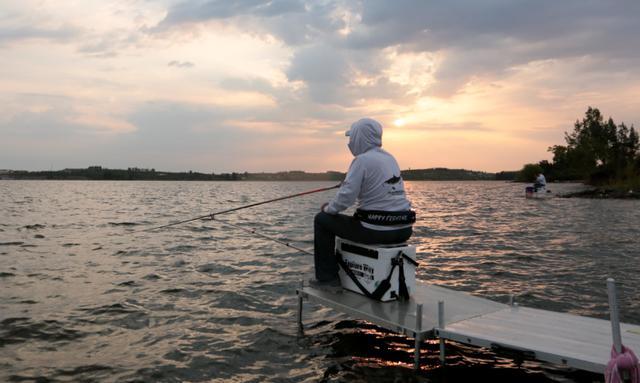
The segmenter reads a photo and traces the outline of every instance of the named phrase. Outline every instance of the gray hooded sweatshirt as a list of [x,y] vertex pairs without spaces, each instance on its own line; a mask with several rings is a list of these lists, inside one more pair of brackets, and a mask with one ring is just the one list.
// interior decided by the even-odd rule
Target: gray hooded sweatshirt
[[[348,146],[354,157],[345,179],[335,197],[325,208],[325,213],[336,214],[348,208],[357,202],[357,208],[362,210],[397,211],[407,211],[412,207],[406,197],[404,185],[397,162],[393,156],[381,148],[382,142],[382,126],[376,120],[365,118],[354,123],[346,134],[350,137]],[[362,222],[363,226],[376,230],[392,230],[412,226],[404,224],[393,226],[380,226]]]

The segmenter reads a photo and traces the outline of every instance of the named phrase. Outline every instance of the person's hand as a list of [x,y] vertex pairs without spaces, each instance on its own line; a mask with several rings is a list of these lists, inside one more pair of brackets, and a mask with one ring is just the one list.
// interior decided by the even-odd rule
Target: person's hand
[[325,212],[324,208],[325,210],[325,208],[328,204],[328,202],[326,202],[323,204],[322,205],[320,209],[321,212]]

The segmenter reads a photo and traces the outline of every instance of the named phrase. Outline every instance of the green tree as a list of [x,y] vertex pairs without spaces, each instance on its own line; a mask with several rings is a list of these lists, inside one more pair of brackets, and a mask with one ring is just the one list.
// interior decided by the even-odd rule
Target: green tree
[[552,173],[556,179],[579,179],[595,184],[611,183],[618,180],[636,177],[639,169],[637,165],[638,149],[638,134],[633,126],[628,127],[623,123],[617,126],[611,117],[606,122],[598,109],[589,107],[583,119],[575,122],[573,131],[565,134],[566,146],[556,145],[548,149],[553,153],[553,160]]
[[538,164],[526,164],[520,171],[516,177],[516,181],[523,182],[532,182],[536,179],[537,175],[543,172],[542,167]]
[[546,175],[550,175],[549,180],[553,178],[551,175],[553,174],[553,164],[547,160],[543,160],[538,163],[541,169],[541,172]]

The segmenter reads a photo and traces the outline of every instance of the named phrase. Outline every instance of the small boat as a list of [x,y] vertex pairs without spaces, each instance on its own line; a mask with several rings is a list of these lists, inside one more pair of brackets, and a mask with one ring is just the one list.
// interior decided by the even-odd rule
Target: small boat
[[527,186],[525,189],[525,198],[530,199],[542,199],[554,197],[551,191],[546,189],[546,187],[540,187],[536,188],[532,186]]

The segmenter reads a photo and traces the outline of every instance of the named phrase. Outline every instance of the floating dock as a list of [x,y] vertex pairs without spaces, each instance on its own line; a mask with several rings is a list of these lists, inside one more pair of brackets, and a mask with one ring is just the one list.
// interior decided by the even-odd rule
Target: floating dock
[[[423,339],[436,337],[440,339],[440,358],[444,364],[445,340],[452,340],[457,342],[521,355],[529,358],[602,374],[609,360],[614,337],[617,331],[610,321],[568,314],[523,307],[515,303],[505,304],[417,281],[411,299],[407,301],[378,302],[359,294],[344,290],[339,295],[304,286],[297,290],[298,298],[298,331],[303,334],[303,300],[315,302],[347,314],[357,319],[365,320],[392,331],[415,338],[415,369],[419,368],[420,345]],[[640,326],[621,323],[619,336],[623,344],[636,352],[640,352]]]

